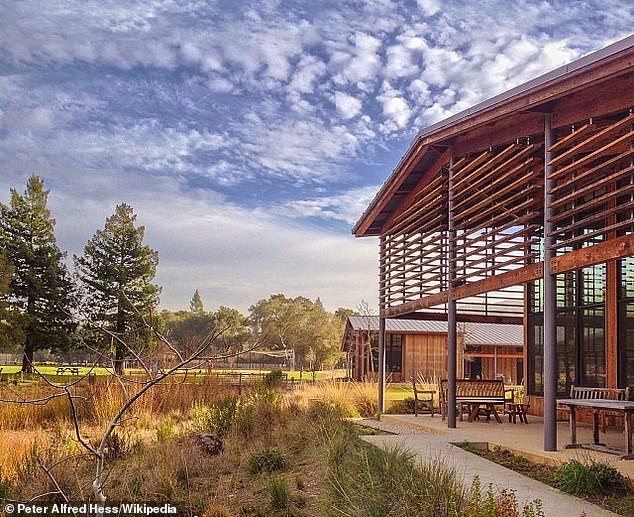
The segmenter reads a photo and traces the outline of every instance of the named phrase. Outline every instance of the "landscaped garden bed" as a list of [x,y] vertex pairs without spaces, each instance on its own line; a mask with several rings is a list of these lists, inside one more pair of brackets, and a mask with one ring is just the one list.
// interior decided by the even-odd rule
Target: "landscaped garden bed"
[[582,498],[592,503],[624,516],[634,516],[634,491],[630,482],[623,478],[615,468],[605,463],[589,460],[584,461],[574,460],[569,461],[560,466],[556,466],[533,462],[504,448],[499,447],[489,448],[487,443],[462,442],[456,445],[469,452],[473,453],[519,473],[563,491]]

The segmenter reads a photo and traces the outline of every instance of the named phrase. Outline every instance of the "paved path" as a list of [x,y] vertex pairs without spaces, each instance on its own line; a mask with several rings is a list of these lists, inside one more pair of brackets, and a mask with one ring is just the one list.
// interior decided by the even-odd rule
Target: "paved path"
[[542,501],[545,517],[558,517],[562,515],[569,517],[601,517],[618,516],[614,513],[582,500],[564,493],[538,481],[534,480],[462,449],[451,444],[447,435],[432,433],[421,433],[406,426],[369,420],[362,420],[355,423],[396,434],[388,435],[362,436],[364,440],[377,446],[398,444],[408,449],[422,460],[441,458],[449,465],[454,467],[459,472],[463,473],[466,485],[470,486],[472,480],[475,475],[479,475],[482,487],[487,487],[491,482],[496,490],[509,489],[514,490],[521,509],[528,502],[538,499]]

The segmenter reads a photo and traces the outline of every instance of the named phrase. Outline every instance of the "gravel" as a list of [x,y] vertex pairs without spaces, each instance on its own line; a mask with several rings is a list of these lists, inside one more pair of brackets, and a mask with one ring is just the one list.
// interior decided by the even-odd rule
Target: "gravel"
[[399,425],[380,421],[375,419],[368,418],[364,419],[356,419],[352,420],[355,424],[396,435],[419,435],[430,434],[429,431],[408,426]]

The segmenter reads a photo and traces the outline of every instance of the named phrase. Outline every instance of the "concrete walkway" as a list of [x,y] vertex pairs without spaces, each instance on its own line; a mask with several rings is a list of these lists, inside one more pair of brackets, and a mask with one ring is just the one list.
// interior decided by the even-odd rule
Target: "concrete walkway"
[[541,500],[545,517],[557,517],[563,515],[567,517],[605,517],[618,515],[585,501],[561,492],[549,486],[520,474],[455,446],[450,443],[450,437],[445,434],[429,432],[422,435],[418,429],[415,435],[408,426],[399,426],[393,422],[357,421],[356,423],[398,434],[394,435],[378,435],[361,437],[367,442],[378,446],[398,444],[409,450],[422,460],[427,460],[440,458],[447,464],[453,467],[464,476],[464,482],[469,487],[475,475],[479,475],[483,490],[491,483],[496,490],[510,489],[514,490],[521,510],[524,505],[537,499]]

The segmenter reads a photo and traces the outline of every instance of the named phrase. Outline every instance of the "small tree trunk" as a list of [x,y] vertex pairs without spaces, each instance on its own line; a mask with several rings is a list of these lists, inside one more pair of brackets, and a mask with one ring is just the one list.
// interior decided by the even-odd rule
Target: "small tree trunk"
[[26,337],[24,350],[22,364],[22,372],[27,373],[32,373],[33,369],[33,362],[34,356],[35,342],[34,338],[30,329]]
[[33,369],[33,364],[35,345],[35,338],[34,333],[35,331],[33,323],[33,313],[35,309],[35,304],[31,295],[29,295],[27,302],[27,309],[28,323],[26,329],[26,333],[25,342],[22,365],[22,372],[27,373],[32,373]]
[[[116,374],[120,375],[124,375],[124,360],[126,351],[124,345],[118,341],[115,344],[115,356],[114,365]],[[119,299],[116,324],[116,332],[120,339],[124,340],[125,326],[125,315],[122,306],[124,300]]]

